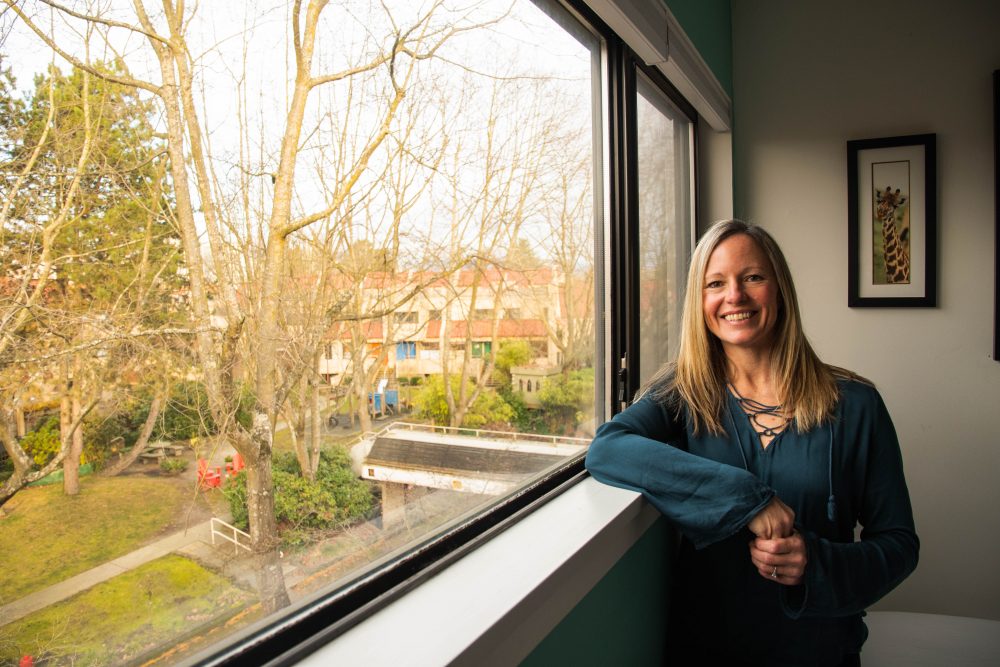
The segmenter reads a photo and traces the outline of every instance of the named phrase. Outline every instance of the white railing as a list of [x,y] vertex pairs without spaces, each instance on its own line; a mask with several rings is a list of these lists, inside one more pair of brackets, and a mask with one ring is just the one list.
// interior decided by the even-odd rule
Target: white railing
[[[216,535],[223,539],[233,543],[235,547],[234,553],[238,553],[240,548],[244,548],[248,552],[252,550],[249,544],[251,537],[249,534],[226,522],[216,517],[212,517],[211,522],[211,538],[213,546],[216,544]],[[225,533],[217,529],[217,525],[221,525],[226,531]],[[240,536],[246,537],[246,543],[240,542]]]
[[460,435],[481,438],[487,437],[515,441],[529,441],[553,444],[588,444],[591,439],[565,436],[559,436],[518,432],[509,432],[459,427],[442,426],[404,422],[395,422],[384,427],[374,435],[382,435],[391,430],[406,430],[420,432],[440,433],[446,435]]

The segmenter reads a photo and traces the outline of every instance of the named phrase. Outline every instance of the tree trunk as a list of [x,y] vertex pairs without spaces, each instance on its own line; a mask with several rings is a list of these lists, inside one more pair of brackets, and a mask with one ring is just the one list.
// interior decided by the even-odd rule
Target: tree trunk
[[255,557],[258,590],[263,608],[269,614],[289,605],[290,601],[285,585],[279,554],[280,541],[274,506],[272,469],[271,462],[272,434],[270,417],[258,409],[254,416],[251,447],[254,451],[253,456],[248,459],[246,468],[247,480],[247,501],[252,549]]
[[64,495],[78,495],[80,490],[79,475],[79,469],[83,446],[82,424],[75,429],[71,426],[79,420],[81,408],[77,394],[72,381],[67,384],[69,391],[69,395],[64,395],[61,401],[60,410],[60,423],[61,439],[70,438],[71,444],[68,453],[63,460],[64,486]]
[[290,408],[283,410],[292,444],[300,469],[302,476],[310,480],[314,479],[308,475],[311,468],[311,463],[309,455],[308,443],[304,437],[300,439],[300,431],[299,427],[302,422],[300,418],[301,412]]
[[163,402],[163,398],[158,395],[151,401],[149,412],[139,436],[131,450],[127,455],[104,471],[101,476],[113,476],[118,475],[134,463],[146,448],[151,434],[161,410]]
[[[309,398],[311,425],[309,430],[310,438],[310,448],[311,455],[310,460],[311,468],[309,472],[309,479],[315,480],[318,469],[323,429],[320,402],[320,390],[319,381],[314,378],[309,380]],[[314,359],[314,368],[318,367],[318,351]]]

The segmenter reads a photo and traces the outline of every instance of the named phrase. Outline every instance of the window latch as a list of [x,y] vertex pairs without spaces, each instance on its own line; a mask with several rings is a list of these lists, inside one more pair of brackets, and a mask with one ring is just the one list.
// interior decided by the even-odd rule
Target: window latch
[[626,391],[627,393],[628,373],[626,363],[626,358],[624,355],[621,359],[621,365],[618,374],[618,394],[617,399],[621,409],[627,408]]

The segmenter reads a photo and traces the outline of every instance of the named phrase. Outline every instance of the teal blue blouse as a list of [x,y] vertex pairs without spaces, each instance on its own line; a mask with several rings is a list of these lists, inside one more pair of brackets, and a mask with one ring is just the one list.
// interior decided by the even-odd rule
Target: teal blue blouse
[[[917,565],[919,547],[896,433],[881,397],[872,386],[851,380],[838,383],[841,394],[833,420],[801,433],[793,422],[765,448],[735,398],[730,395],[722,418],[724,434],[692,433],[686,419],[677,419],[666,406],[645,396],[600,428],[587,454],[586,467],[597,480],[640,492],[674,524],[683,536],[672,598],[672,643],[690,659],[714,657],[751,664],[837,665],[845,654],[858,653],[867,635],[862,611],[898,585]],[[797,528],[806,541],[808,561],[802,585],[790,587],[762,578],[750,561],[748,543],[753,537],[745,526],[776,495],[794,510]],[[862,526],[856,541],[855,527]]]

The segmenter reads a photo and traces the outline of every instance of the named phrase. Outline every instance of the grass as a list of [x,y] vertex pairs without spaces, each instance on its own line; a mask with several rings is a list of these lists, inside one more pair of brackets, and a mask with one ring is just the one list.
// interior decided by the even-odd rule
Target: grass
[[194,500],[192,483],[174,478],[151,478],[135,476],[81,479],[81,493],[76,496],[64,496],[61,484],[21,490],[5,507],[9,514],[0,520],[0,553],[4,554],[4,567],[0,569],[0,604],[5,604],[132,551],[175,526],[186,517],[186,511]]
[[53,605],[4,627],[0,644],[0,664],[16,664],[24,654],[35,656],[36,664],[109,665],[129,662],[171,646],[209,624],[217,625],[254,601],[253,596],[189,559],[174,555],[168,555],[91,588],[63,602]]

